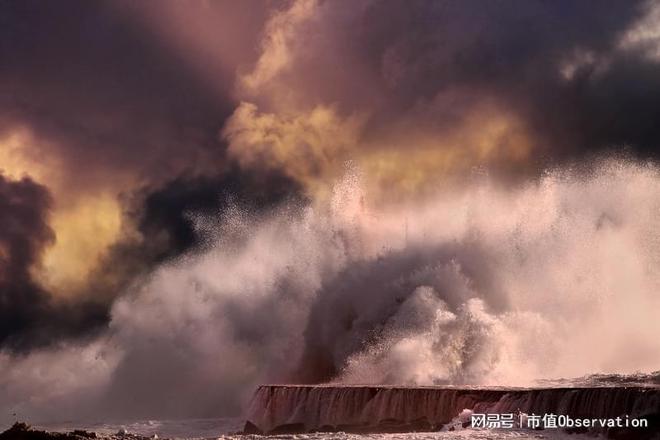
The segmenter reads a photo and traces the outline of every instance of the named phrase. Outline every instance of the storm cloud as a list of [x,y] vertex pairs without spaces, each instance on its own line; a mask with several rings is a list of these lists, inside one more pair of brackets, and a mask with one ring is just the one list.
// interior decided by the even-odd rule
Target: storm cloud
[[[482,342],[487,329],[517,330],[511,302],[529,300],[526,318],[552,329],[556,322],[533,317],[585,304],[592,289],[603,287],[593,274],[610,274],[614,258],[582,254],[583,247],[636,253],[654,225],[660,138],[660,2],[646,0],[625,2],[421,0],[144,1],[0,0],[0,368],[17,374],[0,385],[8,397],[0,406],[32,409],[25,398],[38,380],[20,366],[53,361],[52,381],[60,381],[58,371],[76,368],[91,372],[77,383],[61,386],[71,393],[43,398],[69,402],[75,414],[79,390],[104,411],[175,416],[212,414],[212,407],[236,411],[248,388],[261,380],[388,380],[434,382],[477,382],[477,376],[510,379],[509,363],[490,363],[471,346]],[[577,289],[585,298],[556,296],[567,282],[547,256],[571,260],[576,254],[594,261],[593,273],[578,260],[568,276],[589,281]],[[632,290],[640,308],[655,304],[649,293],[657,276],[634,272]],[[587,360],[573,368],[546,370],[541,355],[526,376],[581,374],[596,367]],[[439,333],[455,335],[453,355],[466,369],[438,362]],[[419,369],[398,368],[410,347],[429,355]],[[546,282],[537,302],[522,294],[535,287],[534,276]],[[607,299],[601,316],[612,318],[619,296]],[[601,364],[624,368],[606,352],[593,355]],[[657,347],[642,337],[650,365]],[[639,259],[656,262],[652,245]],[[548,270],[547,275],[536,273],[529,260]],[[463,330],[477,328],[476,337],[465,339]],[[438,322],[423,313],[425,309],[437,311]],[[631,209],[647,217],[632,218]]]
[[85,334],[107,319],[106,307],[101,307],[89,301],[72,304],[64,303],[54,304],[48,292],[44,290],[34,278],[32,271],[40,262],[40,258],[45,248],[54,242],[55,237],[48,225],[48,216],[52,201],[48,192],[44,187],[26,178],[19,181],[8,180],[0,175],[0,254],[0,295],[2,307],[0,307],[0,345],[22,352],[34,346],[46,345],[57,339]]

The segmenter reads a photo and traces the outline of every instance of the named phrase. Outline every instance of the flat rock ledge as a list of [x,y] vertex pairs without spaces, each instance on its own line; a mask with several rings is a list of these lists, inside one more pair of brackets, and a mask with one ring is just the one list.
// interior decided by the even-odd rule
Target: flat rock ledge
[[598,434],[614,440],[660,440],[660,387],[602,387],[521,389],[511,388],[481,388],[424,387],[343,385],[305,385],[283,384],[279,385],[263,385],[258,388],[248,408],[243,434],[273,435],[318,432],[379,433],[429,432],[441,430],[461,429],[460,421],[465,429],[470,424],[457,417],[465,410],[483,414],[562,414],[575,418],[612,418],[628,416],[648,421],[648,428],[566,429],[570,432]]

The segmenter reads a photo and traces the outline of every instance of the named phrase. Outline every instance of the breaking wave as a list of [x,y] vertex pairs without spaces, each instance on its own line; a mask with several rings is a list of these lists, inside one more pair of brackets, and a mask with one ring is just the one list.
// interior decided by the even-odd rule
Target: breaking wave
[[[216,219],[198,218],[198,230],[207,237],[206,247],[159,268],[114,304],[109,331],[88,345],[53,348],[22,357],[0,355],[0,405],[4,411],[45,418],[73,414],[91,417],[95,414],[168,417],[211,416],[238,411],[259,382],[318,382],[416,384],[533,385],[536,381],[593,374],[626,374],[659,370],[660,364],[660,205],[660,172],[655,166],[610,159],[588,170],[557,170],[525,184],[503,186],[482,177],[459,190],[440,190],[432,197],[395,205],[371,206],[361,187],[359,174],[351,174],[336,186],[330,202],[286,207],[260,218],[235,210]],[[54,365],[59,373],[50,374],[47,365]]]

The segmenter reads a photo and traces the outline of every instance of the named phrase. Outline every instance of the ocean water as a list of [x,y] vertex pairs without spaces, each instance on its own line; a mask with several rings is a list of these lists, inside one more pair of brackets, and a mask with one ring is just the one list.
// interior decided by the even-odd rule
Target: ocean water
[[260,439],[275,440],[279,439],[320,440],[332,439],[345,440],[443,440],[462,439],[495,440],[515,439],[522,440],[532,439],[537,440],[593,440],[599,438],[593,436],[569,434],[559,430],[536,431],[513,429],[499,429],[495,430],[481,429],[464,429],[458,428],[454,431],[386,434],[352,434],[339,432],[331,433],[319,433],[276,435],[266,436],[234,434],[243,428],[243,418],[217,418],[213,419],[161,420],[150,420],[121,423],[79,423],[69,422],[54,424],[42,424],[34,427],[50,431],[64,432],[76,429],[81,429],[107,435],[114,434],[120,431],[151,437],[155,435],[160,438],[183,439],[218,439],[255,440]]
[[[503,440],[507,439],[590,440],[602,438],[602,436],[570,434],[558,429],[547,429],[539,432],[527,429],[482,429],[462,428],[458,416],[440,431],[425,433],[421,432],[389,434],[352,434],[339,432],[278,435],[263,436],[235,434],[244,427],[245,417],[167,420],[113,421],[84,422],[76,421],[65,421],[54,423],[34,423],[35,428],[55,432],[67,432],[76,429],[81,429],[105,435],[115,434],[120,431],[144,436],[174,439],[220,439],[252,440],[265,439],[271,440],[282,439],[317,440],[335,439],[358,440],[374,439],[379,440],[441,440],[464,439]],[[655,389],[660,387],[660,371],[649,373],[641,373],[626,375],[591,375],[580,378],[539,381],[539,386],[552,388],[557,387],[569,388],[574,387],[646,387]],[[454,427],[454,431],[446,431],[450,427]],[[0,426],[0,431],[9,427]]]
[[64,432],[79,429],[106,435],[114,434],[120,431],[151,437],[155,435],[160,438],[183,439],[201,439],[218,438],[227,436],[234,437],[241,437],[230,435],[239,431],[243,428],[244,420],[240,418],[207,418],[203,419],[155,420],[96,422],[79,422],[69,421],[54,423],[35,424],[34,428],[55,432]]

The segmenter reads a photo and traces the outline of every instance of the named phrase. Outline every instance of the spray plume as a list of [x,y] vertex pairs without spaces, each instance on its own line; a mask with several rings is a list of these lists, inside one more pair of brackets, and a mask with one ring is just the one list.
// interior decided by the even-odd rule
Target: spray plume
[[[199,233],[207,237],[206,249],[160,267],[113,306],[109,332],[89,345],[33,354],[17,359],[2,357],[3,407],[47,416],[57,402],[58,412],[94,397],[94,411],[136,417],[157,413],[166,416],[237,411],[255,385],[265,381],[289,381],[361,383],[532,385],[534,380],[602,373],[628,373],[656,368],[660,359],[657,322],[652,315],[658,308],[660,241],[657,235],[660,204],[660,172],[653,166],[613,159],[596,165],[589,172],[553,171],[534,182],[506,189],[481,176],[460,192],[439,192],[432,199],[391,209],[375,209],[366,204],[356,169],[335,187],[331,202],[324,206],[285,206],[267,216],[253,216],[235,210],[218,220],[198,218]],[[67,375],[39,376],[39,364],[86,372],[72,382]],[[32,387],[45,379],[48,393]],[[25,388],[33,391],[26,400]]]

